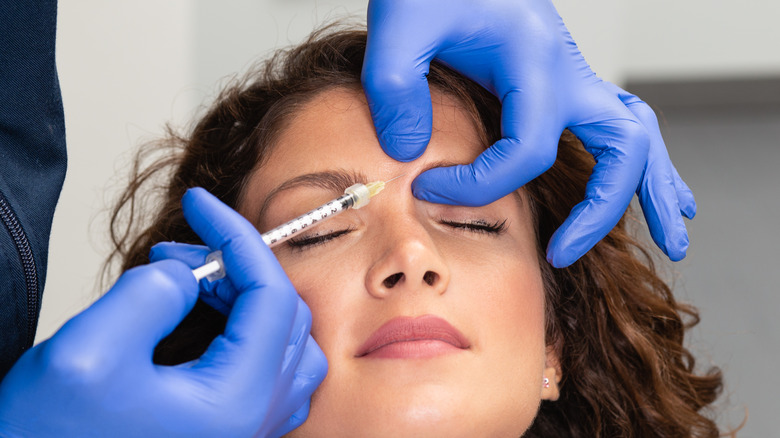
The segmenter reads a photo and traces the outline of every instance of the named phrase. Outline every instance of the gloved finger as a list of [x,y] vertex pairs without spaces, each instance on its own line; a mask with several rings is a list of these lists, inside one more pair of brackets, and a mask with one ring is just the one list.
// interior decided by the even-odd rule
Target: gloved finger
[[686,228],[681,215],[674,184],[670,172],[655,170],[661,166],[649,165],[644,178],[637,192],[638,198],[653,241],[673,261],[678,261],[685,257],[689,242]]
[[498,141],[482,153],[471,164],[431,169],[419,175],[412,184],[413,194],[419,199],[435,203],[477,206],[488,204],[516,190],[548,169],[555,161],[557,153],[557,145],[561,131],[550,117],[535,117],[534,114],[549,114],[546,110],[548,105],[536,91],[527,93],[510,92],[504,97],[502,109],[502,125],[505,137]]
[[198,245],[174,242],[161,242],[156,244],[150,249],[149,256],[150,261],[154,262],[171,258],[179,260],[188,265],[192,269],[204,264],[206,256],[212,251],[207,247],[202,245]]
[[310,409],[310,399],[306,399],[303,405],[294,412],[285,422],[272,432],[267,435],[270,437],[281,437],[289,433],[303,424],[308,417]]
[[676,189],[681,213],[688,219],[693,219],[697,213],[697,208],[693,193],[686,183],[681,178],[675,166],[672,163],[672,172]]
[[665,143],[661,134],[657,118],[653,110],[644,102],[636,96],[609,82],[604,82],[603,84],[607,90],[618,96],[621,100],[632,112],[646,128],[652,140],[648,157],[650,159],[657,155],[668,162],[669,168],[675,189],[678,205],[681,213],[690,220],[696,215],[696,203],[692,192],[688,186],[681,178],[677,170],[669,158]]
[[201,359],[201,364],[211,364],[231,367],[228,378],[262,394],[272,393],[273,380],[280,372],[283,358],[290,338],[297,309],[299,297],[275,257],[252,224],[235,211],[201,188],[187,190],[182,200],[184,216],[191,227],[210,248],[217,248],[222,251],[227,277],[238,292],[223,335],[215,340]]
[[[299,299],[299,303],[290,344],[287,347],[281,371],[276,380],[276,393],[274,397],[274,409],[282,414],[279,419],[286,421],[290,415],[298,408],[305,399],[309,398],[315,388],[309,388],[300,384],[301,377],[299,375],[302,367],[310,367],[312,372],[317,372],[317,366],[321,368],[326,365],[303,362],[318,359],[324,361],[324,355],[317,357],[312,357],[312,350],[308,345],[309,340],[313,341],[310,336],[311,322],[311,313],[303,300]],[[276,428],[277,424],[269,424],[269,430]],[[303,379],[307,381],[309,376],[303,375]],[[303,373],[309,372],[304,368]],[[321,380],[323,376],[316,376]]]
[[327,361],[325,355],[312,337],[308,336],[302,356],[295,371],[292,387],[284,401],[286,408],[291,410],[301,406],[275,432],[281,436],[298,427],[307,419],[310,400],[313,393],[323,381],[327,373]]
[[[438,24],[436,20],[431,20],[429,15],[419,10],[426,5],[402,0],[383,1],[369,1],[367,14],[368,34],[366,51],[362,69],[361,79],[380,143],[385,152],[396,160],[409,161],[416,159],[423,153],[430,139],[432,124],[432,107],[427,78],[430,63],[435,54],[435,47],[427,36],[444,34],[429,28]],[[398,35],[416,35],[412,38]]]
[[289,376],[291,381],[297,367],[303,355],[307,340],[310,335],[312,320],[311,312],[305,302],[300,297],[297,301],[297,309],[294,322],[290,342],[287,346],[282,365],[281,375],[285,376]]
[[587,151],[593,155],[596,162],[586,187],[585,200],[574,207],[568,217],[553,235],[548,245],[547,259],[554,267],[566,267],[581,257],[612,230],[626,210],[639,184],[647,161],[650,139],[645,129],[616,97],[618,106],[613,106],[613,112],[600,121],[569,128],[583,143]]
[[140,358],[151,362],[151,352],[163,337],[170,333],[194,306],[197,296],[197,284],[188,266],[176,260],[167,260],[136,267],[125,272],[108,292],[90,307],[69,321],[56,335],[58,342],[52,344],[71,350],[67,354],[76,355],[86,361],[104,359],[110,356],[123,361],[136,361]]
[[[207,256],[211,251],[208,247],[201,245],[196,245],[172,242],[162,242],[151,247],[149,257],[151,262],[167,259],[176,259],[182,261],[193,269],[203,265]],[[237,291],[227,279],[222,279],[214,281],[210,281],[205,278],[199,281],[200,291],[199,298],[224,315],[228,315],[237,295]]]
[[326,358],[319,346],[309,334],[296,346],[300,353],[296,364],[292,372],[291,387],[285,392],[284,401],[286,408],[290,412],[300,405],[311,396],[326,376],[328,367]]
[[295,370],[292,389],[289,394],[294,395],[292,404],[296,406],[309,399],[322,382],[327,375],[328,367],[326,356],[314,339],[309,335],[306,340],[302,356]]
[[618,92],[618,96],[628,109],[633,113],[648,132],[650,141],[648,155],[648,160],[642,180],[637,190],[637,195],[652,237],[657,246],[673,261],[678,261],[685,257],[689,242],[686,228],[681,213],[671,162],[665,145],[663,141],[655,114],[649,106],[639,98],[612,85]]

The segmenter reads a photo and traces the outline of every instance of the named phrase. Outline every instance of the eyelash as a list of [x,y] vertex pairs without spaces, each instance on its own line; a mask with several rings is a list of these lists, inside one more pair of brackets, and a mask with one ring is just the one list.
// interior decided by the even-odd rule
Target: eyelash
[[[506,232],[506,218],[502,221],[490,222],[480,219],[467,222],[459,222],[442,219],[438,221],[450,227],[476,233],[494,234],[498,235]],[[331,241],[355,230],[351,227],[343,230],[340,230],[325,234],[316,234],[311,236],[289,239],[286,245],[297,251],[302,251],[316,246],[323,245]]]
[[459,222],[440,219],[440,223],[456,229],[461,229],[473,232],[499,235],[506,231],[507,218],[501,221],[491,222],[482,219],[465,222]]
[[292,238],[287,241],[288,246],[297,251],[301,251],[320,245],[322,245],[332,240],[350,232],[354,231],[355,228],[351,227],[346,229],[336,231],[325,234],[317,234],[296,238]]

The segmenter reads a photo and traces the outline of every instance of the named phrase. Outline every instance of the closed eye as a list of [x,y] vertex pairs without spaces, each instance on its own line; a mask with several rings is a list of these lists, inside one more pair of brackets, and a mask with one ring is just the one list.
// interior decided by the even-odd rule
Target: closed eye
[[507,225],[507,219],[493,222],[480,219],[462,222],[440,219],[440,223],[456,229],[460,229],[477,233],[483,233],[499,235],[506,231]]
[[319,245],[323,245],[335,239],[353,231],[356,228],[350,227],[351,228],[328,232],[311,234],[295,238],[291,238],[285,243],[295,251],[302,251]]

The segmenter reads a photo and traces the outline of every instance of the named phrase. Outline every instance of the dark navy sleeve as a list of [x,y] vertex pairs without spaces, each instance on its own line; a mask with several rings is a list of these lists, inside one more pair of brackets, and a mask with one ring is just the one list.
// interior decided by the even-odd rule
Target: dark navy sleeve
[[0,226],[0,379],[4,376],[21,354],[33,344],[46,272],[48,246],[54,209],[61,190],[66,168],[65,134],[62,102],[55,63],[56,0],[0,0],[0,216],[2,220]]

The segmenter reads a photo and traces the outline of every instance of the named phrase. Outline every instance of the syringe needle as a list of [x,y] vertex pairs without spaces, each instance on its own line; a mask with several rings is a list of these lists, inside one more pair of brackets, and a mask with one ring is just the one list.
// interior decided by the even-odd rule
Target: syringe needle
[[370,182],[365,185],[369,191],[369,198],[370,198],[376,195],[384,189],[386,184],[405,175],[405,173],[392,178],[387,181],[381,181],[381,180]]
[[385,181],[385,185],[386,184],[395,180],[401,177],[406,175],[406,173],[404,173]]

